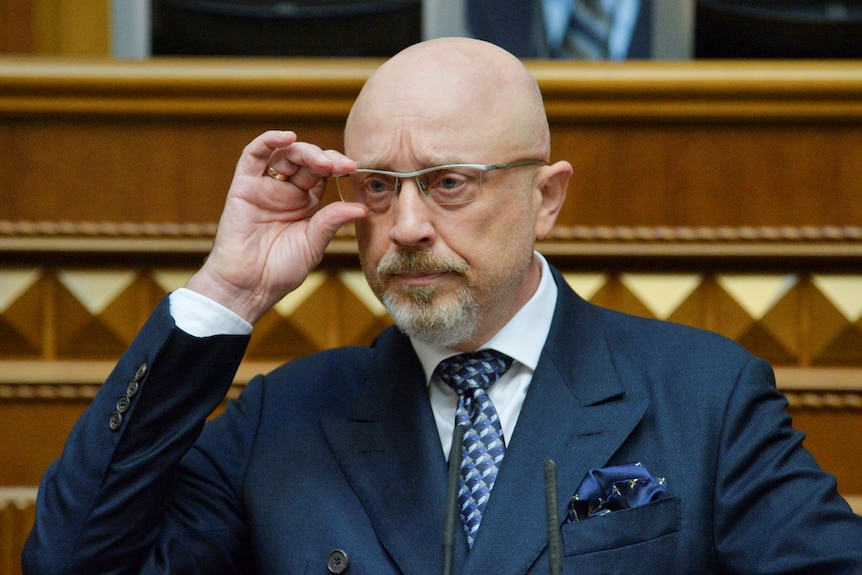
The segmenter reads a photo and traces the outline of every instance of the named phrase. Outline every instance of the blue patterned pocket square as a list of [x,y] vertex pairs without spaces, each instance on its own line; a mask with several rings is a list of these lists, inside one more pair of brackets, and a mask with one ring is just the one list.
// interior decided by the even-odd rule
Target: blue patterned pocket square
[[590,470],[573,495],[569,503],[566,523],[570,523],[620,510],[639,506],[663,498],[667,489],[665,479],[651,476],[646,468],[640,462]]

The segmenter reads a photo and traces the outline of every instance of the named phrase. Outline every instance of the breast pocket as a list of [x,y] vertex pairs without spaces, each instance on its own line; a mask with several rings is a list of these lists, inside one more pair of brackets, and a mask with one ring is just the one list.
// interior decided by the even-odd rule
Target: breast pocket
[[621,548],[647,542],[680,531],[681,524],[680,500],[676,498],[666,498],[637,507],[619,511],[563,525],[561,532],[564,556],[568,557],[594,552]]

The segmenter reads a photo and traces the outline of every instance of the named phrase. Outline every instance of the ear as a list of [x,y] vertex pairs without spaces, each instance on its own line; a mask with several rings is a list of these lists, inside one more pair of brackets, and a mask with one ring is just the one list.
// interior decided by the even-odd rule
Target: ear
[[551,165],[543,167],[537,176],[535,189],[540,195],[540,202],[535,220],[534,233],[536,239],[544,239],[551,231],[564,202],[567,193],[568,183],[573,172],[572,165],[565,161],[560,161]]

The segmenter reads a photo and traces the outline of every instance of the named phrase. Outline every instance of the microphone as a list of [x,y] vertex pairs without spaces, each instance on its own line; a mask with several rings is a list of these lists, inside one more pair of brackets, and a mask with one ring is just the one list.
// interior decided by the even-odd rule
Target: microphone
[[545,461],[544,470],[544,480],[546,503],[549,559],[549,571],[550,575],[562,575],[562,557],[560,527],[558,508],[558,494],[556,470],[556,466],[553,460],[549,459]]
[[445,520],[443,536],[443,575],[452,575],[454,567],[454,555],[455,537],[459,515],[458,494],[460,487],[460,464],[464,427],[456,425],[453,431],[453,437],[449,455],[446,505]]
[[[442,575],[452,575],[454,571],[454,554],[455,540],[459,516],[458,499],[458,492],[460,488],[460,459],[464,430],[463,426],[455,426],[453,432],[453,439],[449,454],[445,519],[443,535],[443,558]],[[558,490],[555,461],[547,459],[544,466],[544,485],[545,489],[550,575],[562,575],[562,552],[558,506]]]

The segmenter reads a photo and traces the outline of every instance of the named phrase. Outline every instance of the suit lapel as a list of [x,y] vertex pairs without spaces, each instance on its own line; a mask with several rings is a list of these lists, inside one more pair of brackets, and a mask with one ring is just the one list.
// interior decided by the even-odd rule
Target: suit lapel
[[476,542],[467,559],[463,573],[482,575],[489,573],[520,575],[527,572],[548,545],[543,470],[546,459],[553,459],[557,466],[559,510],[562,519],[569,499],[589,469],[604,466],[642,418],[647,406],[646,395],[636,386],[624,385],[615,368],[596,309],[579,298],[556,276],[560,294],[548,341],[535,373],[480,527]]
[[[568,500],[589,469],[605,466],[641,419],[649,403],[643,390],[618,372],[605,338],[600,310],[578,298],[555,272],[559,295],[551,330],[490,499],[473,549],[468,553],[462,531],[457,538],[456,572],[474,575],[521,575],[529,571],[545,550],[547,539],[543,469],[546,459],[553,459],[557,464],[559,511],[562,519]],[[366,383],[349,418],[327,418],[322,421],[324,433],[347,479],[362,502],[380,540],[404,574],[440,572],[447,468],[429,403],[423,371],[408,340],[392,329],[382,335],[378,345],[358,378]]]
[[[366,379],[365,393],[358,397],[349,418],[327,418],[322,421],[323,429],[342,470],[365,508],[380,541],[404,573],[440,572],[442,562],[442,535],[444,524],[447,467],[428,398],[424,374],[408,340],[391,330],[382,336],[374,357],[368,363],[368,372],[358,375]],[[466,544],[461,542],[459,564],[466,553]]]

